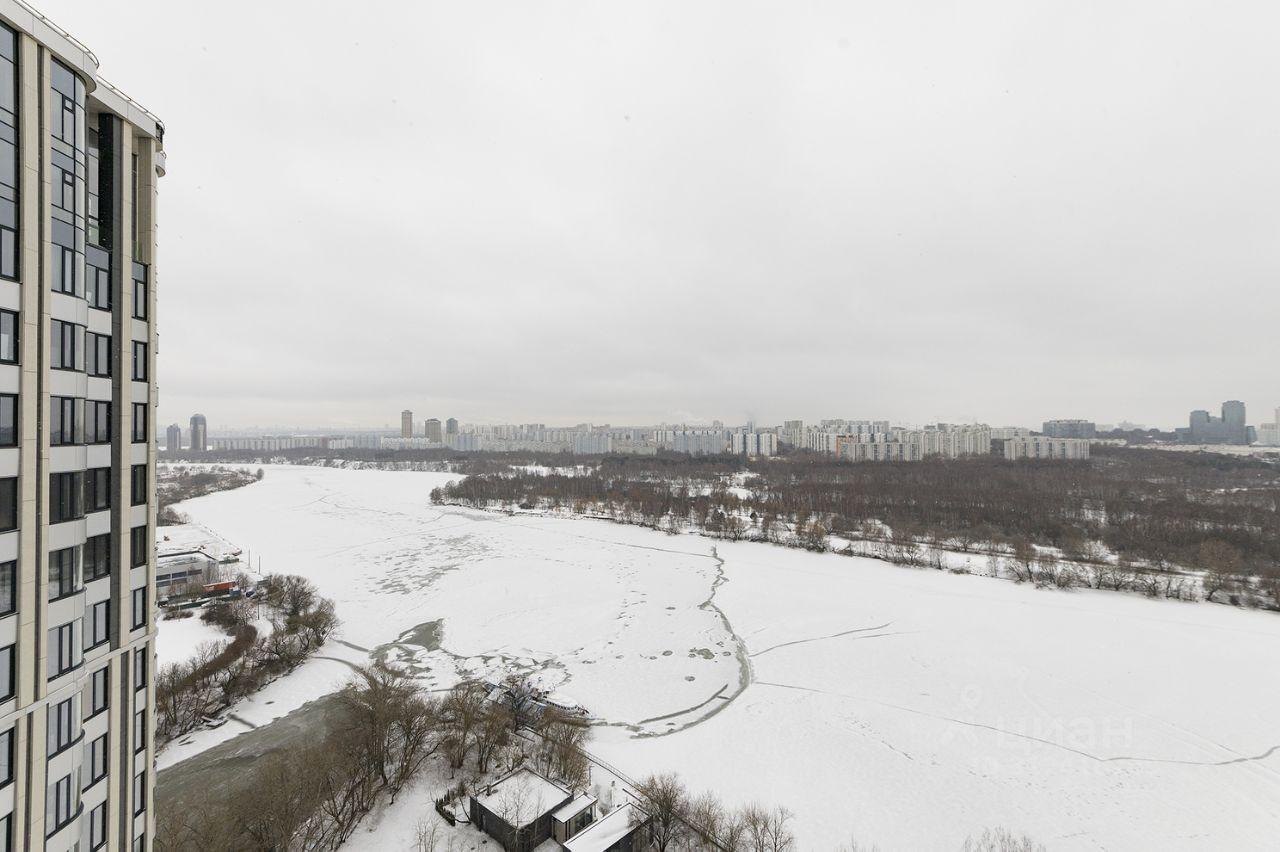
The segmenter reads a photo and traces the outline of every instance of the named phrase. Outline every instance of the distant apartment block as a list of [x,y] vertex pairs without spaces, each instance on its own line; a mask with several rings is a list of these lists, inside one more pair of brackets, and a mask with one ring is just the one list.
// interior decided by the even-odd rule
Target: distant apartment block
[[1059,438],[1091,439],[1095,437],[1097,430],[1094,422],[1080,419],[1058,419],[1044,422],[1042,432],[1046,437]]
[[895,440],[877,441],[863,440],[861,435],[840,435],[835,437],[835,454],[839,459],[853,462],[882,461],[904,462],[919,461],[923,459],[922,445],[918,443],[909,443]]
[[1018,427],[1001,427],[991,429],[991,436],[992,440],[1006,440],[1010,438],[1023,437],[1032,437],[1032,431],[1030,428]]
[[181,427],[177,424],[172,424],[166,428],[166,451],[171,453],[180,451],[182,447],[181,437],[182,433]]
[[401,438],[412,438],[414,433],[413,424],[413,414],[411,410],[403,410],[401,416]]
[[1003,457],[1007,460],[1032,459],[1059,459],[1080,460],[1090,458],[1090,441],[1086,439],[1056,438],[1033,436],[1035,437],[1013,438],[1003,442]]
[[443,431],[441,421],[435,418],[430,418],[425,421],[424,428],[424,436],[430,441],[437,443],[443,443]]
[[731,433],[730,450],[734,455],[743,455],[751,457],[770,457],[778,454],[778,437],[776,433],[756,431],[750,432],[743,431]]
[[237,450],[263,452],[311,448],[329,448],[329,438],[316,436],[260,436],[256,437],[233,437],[212,439],[211,446],[214,451],[226,451]]
[[451,417],[446,420],[445,429],[445,435],[455,435],[459,433],[459,423],[457,419]]
[[687,453],[693,455],[711,455],[725,453],[729,448],[729,433],[721,429],[683,429],[679,430],[656,430],[653,438],[657,446],[663,449],[679,453]]

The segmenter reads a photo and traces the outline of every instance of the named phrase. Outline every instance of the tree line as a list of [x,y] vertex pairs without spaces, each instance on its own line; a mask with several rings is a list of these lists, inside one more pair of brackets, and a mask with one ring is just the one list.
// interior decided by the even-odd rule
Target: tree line
[[[657,457],[606,456],[592,469],[572,476],[511,468],[471,476],[432,491],[434,501],[484,508],[517,507],[604,514],[615,519],[673,531],[688,526],[727,538],[751,537],[821,549],[828,535],[871,541],[883,532],[901,543],[929,542],[959,551],[1011,553],[1024,545],[1055,549],[1068,563],[1092,564],[1104,553],[1111,561],[1161,571],[1187,566],[1211,571],[1209,598],[1241,578],[1270,589],[1280,583],[1280,467],[1265,460],[1099,446],[1089,461],[1007,461],[998,458],[932,459],[916,463],[850,463],[807,452],[774,459],[662,455]],[[1081,583],[1106,587],[1129,572],[1116,575],[1075,577]],[[729,487],[736,477],[742,488]]]

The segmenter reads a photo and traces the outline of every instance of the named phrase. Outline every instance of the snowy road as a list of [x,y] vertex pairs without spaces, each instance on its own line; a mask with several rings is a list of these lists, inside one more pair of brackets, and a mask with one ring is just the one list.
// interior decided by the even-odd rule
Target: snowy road
[[1033,835],[1053,849],[1268,849],[1280,831],[1280,616],[1092,591],[1063,592],[753,544],[713,542],[600,522],[478,513],[428,505],[428,491],[448,477],[436,474],[271,467],[263,482],[185,503],[183,512],[262,559],[264,569],[305,574],[338,603],[346,642],[410,664],[429,688],[445,688],[461,677],[515,666],[533,671],[604,719],[591,750],[633,774],[675,769],[696,787],[715,787],[727,800],[783,803],[795,812],[802,849],[833,849],[854,839],[886,849],[951,849],[986,825],[1003,825]]

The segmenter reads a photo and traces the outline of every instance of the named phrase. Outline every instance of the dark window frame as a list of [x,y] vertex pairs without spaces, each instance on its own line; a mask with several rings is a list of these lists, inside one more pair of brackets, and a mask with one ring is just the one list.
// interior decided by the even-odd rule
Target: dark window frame
[[132,341],[132,350],[133,354],[132,363],[132,380],[138,382],[147,382],[149,373],[148,370],[148,343],[144,341],[135,341]]
[[[85,583],[109,577],[113,574],[114,562],[114,556],[112,548],[112,536],[110,532],[88,537],[83,548],[83,571]],[[105,570],[99,570],[103,562],[99,557],[105,555]],[[91,573],[90,565],[94,566]]]
[[17,560],[11,560],[0,564],[0,591],[7,587],[10,600],[6,601],[4,595],[0,592],[0,618],[17,613],[17,598],[16,585],[17,579],[16,568]]
[[[90,674],[90,687],[89,691],[90,703],[89,715],[85,717],[86,721],[95,717],[99,714],[108,710],[110,706],[110,693],[109,666],[104,666]],[[102,692],[102,703],[100,707],[96,702],[98,698],[97,693],[99,678],[101,674]]]
[[18,447],[18,394],[0,393],[0,447]]
[[[89,617],[89,629],[85,631],[85,639],[92,642],[84,649],[88,651],[99,647],[110,641],[111,607],[111,598],[95,602],[87,608]],[[101,624],[102,638],[94,640],[92,639],[99,627],[98,614],[100,608],[105,610]]]
[[[46,585],[50,603],[72,596],[82,590],[82,586],[79,575],[80,567],[78,563],[80,555],[80,547],[77,545],[60,549],[49,552],[49,567]],[[70,567],[69,584],[67,580],[67,574],[62,570],[66,567],[64,560],[70,557]],[[58,556],[57,563],[58,567],[57,576],[58,586],[54,588],[55,569],[55,556]]]
[[131,465],[130,477],[131,506],[145,505],[148,501],[148,465],[144,463]]
[[[130,598],[131,602],[131,631],[146,628],[148,620],[148,598],[146,585],[131,590]],[[141,593],[141,606],[139,606],[139,593]],[[138,617],[140,613],[142,617],[140,622]]]
[[20,360],[20,330],[19,313],[8,310],[0,310],[0,341],[2,341],[3,325],[7,322],[11,322],[12,327],[10,331],[12,346],[12,357],[7,357],[3,346],[0,346],[0,363],[11,364],[18,364]]

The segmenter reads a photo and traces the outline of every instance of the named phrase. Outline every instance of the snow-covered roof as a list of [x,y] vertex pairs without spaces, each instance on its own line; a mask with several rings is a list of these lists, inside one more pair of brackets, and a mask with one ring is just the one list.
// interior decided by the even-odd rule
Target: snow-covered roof
[[632,804],[628,803],[610,813],[563,844],[568,852],[604,852],[637,828],[632,825],[631,817],[634,810]]
[[485,788],[484,794],[473,797],[489,811],[514,827],[527,825],[557,807],[571,795],[569,791],[526,767],[522,767]]
[[570,802],[562,807],[553,814],[553,819],[562,822],[566,822],[579,814],[595,803],[597,800],[595,796],[585,793],[580,793]]

